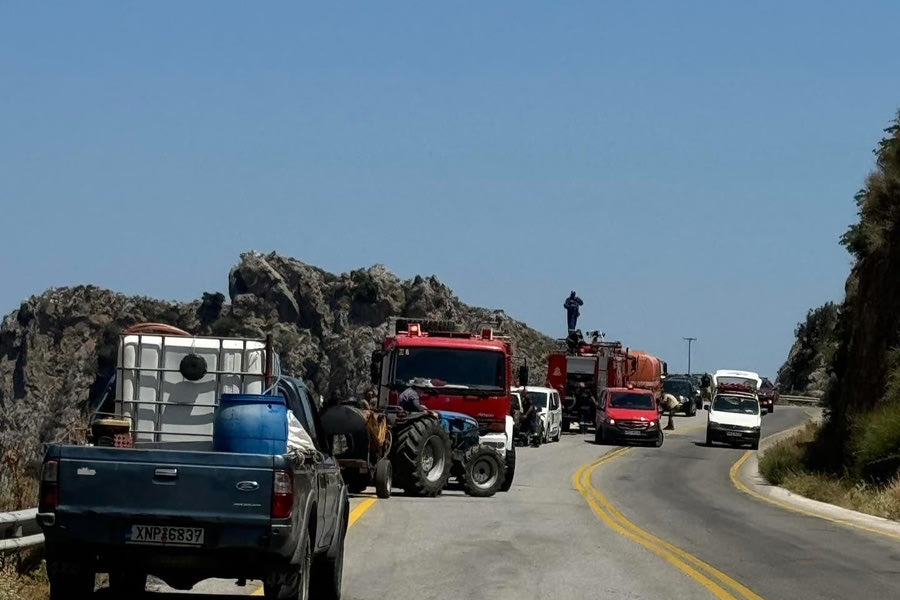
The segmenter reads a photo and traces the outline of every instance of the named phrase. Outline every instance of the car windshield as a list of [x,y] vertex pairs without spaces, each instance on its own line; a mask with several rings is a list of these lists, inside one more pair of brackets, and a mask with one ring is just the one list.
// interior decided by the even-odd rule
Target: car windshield
[[655,405],[653,398],[650,394],[622,392],[615,392],[610,394],[609,406],[613,408],[648,409],[655,409]]
[[547,392],[533,392],[529,391],[527,394],[528,400],[537,408],[545,408],[547,405]]
[[666,379],[663,384],[664,391],[675,395],[686,396],[692,396],[692,385],[686,380],[676,380]]
[[755,415],[759,414],[759,405],[756,399],[746,397],[720,395],[716,397],[713,407],[714,411]]
[[[400,385],[408,385],[415,379],[424,379],[435,387],[464,387],[474,389],[496,390],[505,388],[505,365],[504,354],[498,351],[445,348],[420,347],[416,348],[400,348],[397,353],[394,382]],[[421,387],[429,387],[427,382]]]

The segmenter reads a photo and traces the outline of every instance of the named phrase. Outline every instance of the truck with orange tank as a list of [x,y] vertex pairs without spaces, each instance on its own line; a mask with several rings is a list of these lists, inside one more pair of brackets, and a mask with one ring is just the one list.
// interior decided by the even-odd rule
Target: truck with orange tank
[[663,380],[667,375],[667,363],[656,356],[649,354],[642,350],[630,350],[629,354],[631,366],[626,382],[637,388],[646,389],[651,393],[658,408],[661,404],[663,393]]

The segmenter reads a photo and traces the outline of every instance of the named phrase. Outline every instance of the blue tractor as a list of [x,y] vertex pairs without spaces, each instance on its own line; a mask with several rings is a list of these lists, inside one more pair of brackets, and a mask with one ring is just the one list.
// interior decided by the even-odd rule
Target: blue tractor
[[506,463],[496,449],[479,442],[479,422],[466,414],[448,411],[436,411],[439,415],[443,426],[450,438],[452,460],[450,474],[461,483],[466,494],[477,497],[490,497],[499,491],[506,477]]

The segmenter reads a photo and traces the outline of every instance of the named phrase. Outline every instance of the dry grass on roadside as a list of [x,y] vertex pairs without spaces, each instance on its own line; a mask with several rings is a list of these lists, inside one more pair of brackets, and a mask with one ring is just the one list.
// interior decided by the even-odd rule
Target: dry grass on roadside
[[805,462],[807,447],[814,441],[817,431],[817,425],[808,425],[804,430],[774,445],[761,456],[759,464],[760,473],[773,484],[781,486],[793,492],[812,499],[833,504],[861,512],[890,519],[900,520],[900,475],[885,485],[877,485],[858,480],[808,470]]
[[49,595],[49,585],[43,565],[33,573],[20,573],[16,561],[8,557],[0,557],[0,600],[45,600]]
[[35,506],[38,499],[38,482],[36,476],[30,471],[27,461],[17,449],[7,449],[0,457],[0,512],[18,510]]

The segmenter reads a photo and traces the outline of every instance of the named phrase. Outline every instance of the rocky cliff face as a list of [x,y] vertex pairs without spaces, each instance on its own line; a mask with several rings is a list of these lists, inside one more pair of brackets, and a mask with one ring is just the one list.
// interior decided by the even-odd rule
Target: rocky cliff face
[[777,381],[780,385],[782,392],[802,395],[823,396],[829,384],[829,368],[838,343],[836,329],[838,314],[838,306],[830,302],[818,308],[809,311],[804,322],[798,324],[795,333],[796,340],[785,363],[778,371]]
[[830,382],[825,395],[827,418],[817,447],[819,466],[842,474],[848,471],[884,481],[900,472],[900,329],[900,112],[876,150],[876,169],[867,177],[865,187],[855,196],[860,218],[843,236],[842,242],[856,259],[845,286],[845,298],[835,322],[833,357],[829,364]]
[[404,316],[451,319],[473,328],[487,321],[511,335],[517,356],[528,357],[534,381],[542,383],[550,339],[500,311],[467,306],[434,276],[402,280],[381,265],[336,275],[282,255],[246,252],[228,277],[230,303],[220,294],[204,294],[202,299],[187,303],[173,303],[141,297],[131,297],[90,286],[53,289],[29,299],[4,319],[0,328],[0,456],[21,455],[32,467],[40,455],[40,443],[78,434],[85,423],[84,415],[114,369],[117,334],[128,324],[145,321],[166,322],[197,334],[235,335],[261,337],[271,332],[286,371],[302,376],[316,392],[326,396],[335,390],[345,395],[359,395],[367,385],[369,357],[387,331],[389,316]]

